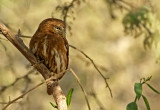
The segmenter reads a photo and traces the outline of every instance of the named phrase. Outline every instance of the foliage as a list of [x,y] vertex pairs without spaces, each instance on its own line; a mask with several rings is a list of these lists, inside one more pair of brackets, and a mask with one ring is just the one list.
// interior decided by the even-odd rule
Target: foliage
[[136,102],[132,102],[127,105],[127,109],[125,110],[138,110],[138,108]]
[[51,104],[53,108],[57,108],[57,105],[56,105],[51,102],[49,103]]
[[135,94],[136,92],[136,96],[139,100],[142,94],[142,84],[140,83],[135,83],[134,88]]
[[147,26],[147,24],[151,25],[151,23],[149,19],[149,12],[150,12],[148,8],[144,7],[141,7],[137,9],[129,12],[124,16],[123,20],[123,24],[125,28],[125,32],[128,33],[131,31],[134,31],[132,30],[136,31],[137,27],[140,31],[142,29],[140,28]]
[[158,91],[149,84],[147,82],[151,80],[152,76],[148,77],[147,79],[143,78],[139,80],[141,81],[139,83],[135,83],[134,88],[134,90],[136,94],[135,100],[127,105],[126,110],[138,110],[137,103],[136,105],[137,98],[138,100],[142,97],[146,106],[147,110],[151,110],[150,107],[148,99],[147,100],[146,95],[145,97],[142,93],[143,89],[142,91],[142,86],[145,84],[153,91],[158,94],[160,94],[160,92]]
[[74,90],[75,89],[71,88],[68,93],[66,98],[68,98],[66,100],[68,108],[69,108],[71,101],[72,95]]
[[[68,93],[66,99],[66,101],[68,109],[69,109],[69,107],[71,103],[72,95],[74,90],[75,89],[71,88]],[[49,103],[51,104],[53,108],[57,108],[57,105],[56,105],[51,102]]]
[[125,33],[135,37],[136,38],[142,35],[145,37],[144,40],[143,44],[145,49],[149,48],[149,49],[151,48],[154,43],[155,47],[157,47],[158,43],[160,40],[160,35],[159,28],[156,26],[158,22],[155,18],[155,17],[149,8],[145,7],[142,7],[138,8],[132,11],[133,10],[129,11],[124,17],[123,20],[122,24],[123,23]]
[[[120,54],[121,51],[126,42],[128,43],[128,41],[124,41],[125,38],[119,38],[121,31],[121,26],[117,18],[123,18],[122,23],[124,27],[124,32],[128,35],[137,38],[141,37],[144,38],[143,43],[145,49],[149,49],[153,48],[153,46],[157,47],[160,39],[159,24],[156,14],[158,10],[153,11],[150,7],[146,7],[146,5],[136,5],[131,2],[136,2],[136,1],[122,0],[103,0],[108,3],[107,8],[111,8],[107,10],[104,4],[106,2],[98,1],[95,2],[83,0],[51,1],[45,1],[45,3],[40,3],[42,2],[38,0],[32,1],[28,0],[23,3],[19,3],[19,0],[14,4],[13,0],[0,0],[1,21],[5,23],[10,27],[15,30],[14,32],[15,34],[20,27],[23,31],[23,34],[26,35],[32,36],[39,22],[43,19],[50,16],[49,14],[52,13],[52,17],[61,18],[66,21],[68,31],[65,33],[72,31],[74,37],[67,36],[67,38],[71,44],[75,45],[95,58],[97,58],[96,60],[102,59],[102,63],[98,64],[98,61],[95,61],[99,67],[107,66],[115,69],[117,73],[113,84],[111,88],[114,90],[118,85],[119,89],[116,95],[119,96],[123,92],[128,99],[128,94],[126,94],[126,90],[122,92],[121,88],[123,85],[119,87],[119,75],[122,77],[124,76],[120,73],[124,67],[128,69],[128,67],[134,65],[129,63],[131,62],[128,58],[133,58],[133,62],[140,71],[144,69],[149,72],[152,71],[153,73],[152,75],[157,74],[159,70],[153,65],[149,68],[147,68],[150,61],[151,57],[145,54],[145,58],[141,51],[139,51],[139,46],[136,47],[134,43],[133,45],[136,52],[134,55],[134,51],[130,51],[126,50],[122,51],[127,54]],[[14,60],[9,60],[1,66],[1,76],[0,82],[3,78],[12,84],[12,77],[10,80],[8,76],[10,71],[11,66],[7,62],[16,62],[13,66],[18,67],[18,71],[21,73],[23,73],[25,69],[17,66],[21,65],[23,57],[19,57],[17,53],[14,52],[10,46],[5,44],[1,38],[0,41],[0,47],[5,50],[7,50],[10,55],[10,52]],[[149,101],[147,100],[146,93],[144,97],[143,85],[145,84],[156,93],[160,94],[160,92],[147,83],[142,84],[142,83],[135,83],[134,90],[136,94],[136,101],[132,101],[127,107],[127,110],[138,109],[137,100],[143,100],[148,110],[150,109]],[[80,68],[84,64],[76,60],[81,60],[89,64],[87,60],[79,58],[80,55],[76,55],[70,51],[71,59],[70,67],[77,69],[77,73],[83,75],[81,78],[84,83],[86,79],[85,77],[91,74],[94,78],[96,74],[92,72],[83,72],[84,67]],[[103,86],[99,81],[99,77],[92,79],[87,80],[87,84],[94,83],[98,82],[100,89],[96,89],[96,91],[97,98],[102,104],[97,103],[93,104],[94,101],[91,101],[92,106],[99,106],[99,108],[102,108],[105,102],[104,97],[97,94],[101,94],[108,95],[105,91],[101,91]],[[24,11],[23,10],[26,2],[30,2],[30,8],[28,8],[28,12]],[[72,93],[70,94],[66,100],[68,107],[71,102]],[[117,102],[117,107],[119,107],[118,104],[125,108],[124,101]],[[105,108],[110,109],[116,106],[112,101],[110,105]],[[106,73],[105,76],[109,77],[111,72],[115,73],[109,68],[107,68],[107,72],[109,69],[109,74]],[[71,88],[73,86],[72,80],[68,80],[66,77],[66,82],[70,84]],[[110,20],[108,17],[108,13],[113,19],[118,21],[118,23]],[[73,108],[79,104],[76,99],[73,104]],[[21,91],[17,88],[13,94],[9,94],[9,96],[14,96],[17,91]],[[23,41],[27,44],[30,39],[23,38]],[[55,108],[58,106],[52,102],[49,103]],[[1,51],[2,56],[1,62],[6,61],[3,55]],[[40,103],[37,102],[33,104],[32,103],[31,107]],[[28,76],[31,80],[35,81],[32,76]],[[23,85],[24,90],[27,90],[29,86],[27,87]],[[14,73],[14,77],[17,77],[18,73],[19,72]],[[8,91],[6,91],[7,96],[2,95],[8,99]],[[133,78],[130,74],[126,79]],[[40,94],[38,98],[43,98],[44,96]],[[64,86],[64,90],[68,89],[68,86]],[[14,88],[19,87],[19,83],[17,83],[18,86],[15,85]],[[136,59],[138,55],[143,57]],[[72,60],[73,56],[78,59]],[[116,63],[120,61],[120,66]],[[129,87],[130,82],[126,83]],[[87,85],[86,88],[91,88],[91,87]],[[124,45],[120,45],[122,41]],[[131,71],[135,71],[135,69],[131,69]],[[27,82],[27,85],[32,84]],[[80,94],[76,97],[79,98]],[[119,9],[116,11],[113,9]],[[4,69],[4,65],[7,65]],[[3,88],[3,81],[2,83],[1,83]],[[154,100],[155,97],[152,96]],[[27,104],[25,102],[25,107]],[[138,60],[138,62],[134,60]],[[137,77],[136,75],[133,77]],[[109,102],[111,101],[107,99]],[[113,96],[114,99],[114,93]]]

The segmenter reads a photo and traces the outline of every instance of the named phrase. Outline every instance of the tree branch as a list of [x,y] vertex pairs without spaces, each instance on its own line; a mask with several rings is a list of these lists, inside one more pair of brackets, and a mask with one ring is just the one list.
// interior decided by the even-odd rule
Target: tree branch
[[13,100],[8,102],[7,105],[1,110],[6,110],[7,107],[18,100],[22,98],[27,94],[35,89],[45,83],[46,82],[43,82],[39,84],[29,90],[23,94]]
[[[88,59],[89,59],[89,60],[97,71],[101,76],[104,80],[106,85],[106,87],[108,87],[111,97],[113,97],[112,91],[107,81],[108,78],[105,77],[99,69],[98,67],[93,60],[93,59],[90,58],[86,53],[74,46],[69,44],[69,48],[70,47],[78,51],[82,54]],[[17,36],[19,36],[25,38],[31,38],[31,36],[22,35],[20,31],[19,30]]]
[[[4,24],[0,22],[0,32],[15,46],[26,58],[41,74],[45,80],[49,79],[50,75],[50,71],[48,69],[43,63],[39,63],[36,58],[23,42],[19,37],[14,35]],[[67,110],[66,99],[65,95],[64,95],[62,90],[57,81],[49,81],[48,84],[53,86],[50,87],[54,88],[51,90],[53,90],[52,94],[56,103],[57,103],[58,109],[59,110]]]
[[78,51],[82,54],[88,59],[90,60],[94,67],[104,80],[106,84],[106,87],[108,87],[111,97],[113,97],[111,89],[107,81],[107,79],[98,68],[92,59],[86,54],[85,53],[74,46],[73,45],[69,45],[70,47]]
[[[7,107],[13,103],[14,103],[18,100],[22,98],[27,94],[35,89],[45,83],[49,83],[48,82],[53,80],[55,77],[53,76],[48,79],[38,84],[30,89],[29,90],[18,97],[11,101],[9,99],[9,102],[7,104],[2,110],[6,110]],[[58,87],[58,90],[56,87],[57,90],[53,91],[58,93],[56,93],[57,94],[61,94],[61,88]],[[60,101],[59,97],[56,97],[59,95],[55,95],[55,93],[54,93],[53,97],[58,98],[58,99],[61,103],[61,99]],[[59,73],[59,74],[63,74],[65,72],[69,70],[70,69],[66,69],[66,70]],[[55,82],[53,86],[57,86],[57,82],[56,84]],[[64,109],[62,109],[62,110],[66,110]],[[4,103],[3,102],[3,104],[4,104]],[[54,88],[54,89],[55,89],[55,88]],[[60,109],[60,110],[61,110],[61,109]]]
[[91,109],[87,96],[87,94],[83,88],[83,87],[78,76],[76,74],[71,68],[70,70],[72,74],[73,74],[77,81],[83,93],[84,93],[85,99],[87,103],[88,109],[91,110]]
[[[113,97],[112,91],[107,81],[108,78],[105,77],[99,69],[98,67],[93,60],[93,59],[90,58],[86,53],[74,46],[72,45],[70,45],[68,46],[78,51],[82,54],[88,59],[89,59],[89,60],[97,71],[101,76],[104,80],[106,84],[106,87],[108,87],[111,97]],[[31,36],[22,35],[20,31],[19,31],[17,35],[18,36],[25,38],[31,38]]]
[[22,79],[26,79],[27,81],[28,76],[34,72],[34,69],[30,70],[29,72],[26,72],[28,73],[23,76],[16,78],[14,82],[9,85],[5,86],[2,86],[0,90],[0,93],[4,92],[4,91],[10,87],[15,85],[18,81]]

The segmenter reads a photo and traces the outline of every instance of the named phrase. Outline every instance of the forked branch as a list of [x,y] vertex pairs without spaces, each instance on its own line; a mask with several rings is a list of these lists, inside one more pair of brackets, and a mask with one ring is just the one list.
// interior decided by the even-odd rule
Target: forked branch
[[[70,47],[78,51],[82,54],[88,59],[89,59],[89,60],[97,71],[101,76],[104,80],[107,88],[108,88],[110,93],[111,97],[113,97],[112,91],[107,81],[108,78],[105,77],[99,69],[97,65],[95,63],[93,59],[86,54],[86,53],[74,46],[69,44],[69,48]],[[31,38],[31,36],[22,35],[20,31],[19,31],[17,36],[19,36],[25,38]]]
[[107,81],[107,78],[103,75],[94,62],[88,55],[79,49],[72,45],[69,45],[70,47],[78,51],[82,54],[88,59],[90,60],[94,67],[104,80],[106,84],[106,87],[108,87],[111,97],[113,97],[111,89]]
[[[14,35],[4,24],[0,22],[0,33],[1,33],[16,47],[26,58],[41,74],[45,80],[49,79],[50,75],[50,71],[47,68],[43,63],[39,63],[36,58],[23,42],[19,37]],[[67,110],[66,98],[65,95],[64,95],[62,90],[57,81],[49,81],[50,85],[54,85],[52,87],[53,92],[52,93],[54,94],[52,94],[56,103],[57,103],[58,109],[59,110]]]

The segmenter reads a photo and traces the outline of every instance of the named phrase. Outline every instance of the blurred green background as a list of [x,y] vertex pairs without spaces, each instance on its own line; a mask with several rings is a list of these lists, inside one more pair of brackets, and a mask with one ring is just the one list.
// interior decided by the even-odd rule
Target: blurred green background
[[[111,98],[108,90],[105,86],[104,80],[102,78],[90,62],[90,61],[77,51],[70,48],[70,61],[69,65],[76,73],[79,77],[87,93],[92,110],[99,110],[103,108],[105,110],[125,110],[127,104],[134,100],[135,96],[134,89],[134,83],[139,82],[139,78],[152,76],[150,83],[154,87],[160,90],[160,86],[159,63],[156,63],[159,56],[159,46],[144,50],[144,36],[135,39],[131,34],[126,35],[122,22],[124,16],[129,12],[117,5],[113,5],[112,10],[107,0],[85,0],[85,2],[79,0],[81,4],[74,4],[75,6],[69,11],[67,19],[67,24],[71,27],[71,31],[67,30],[67,38],[69,43],[77,47],[91,57],[101,70],[104,76],[110,79],[108,81],[113,93],[113,98]],[[53,17],[63,19],[63,16],[60,10],[56,10],[57,5],[58,6],[68,5],[72,0],[0,0],[0,21],[6,25],[16,34],[20,28],[22,34],[32,36],[36,30],[40,22],[46,18]],[[19,77],[21,77],[28,73],[32,68],[29,63],[19,51],[2,35],[0,35],[0,88],[11,84]],[[54,110],[49,102],[54,102],[52,96],[48,96],[46,92],[46,85],[44,84],[16,103],[12,104],[7,110]],[[9,96],[12,100],[17,97],[25,91],[44,80],[40,74],[33,73],[28,76],[27,80],[23,78],[19,80],[16,84],[6,89],[2,92],[0,92],[0,102],[5,102],[9,101]],[[70,110],[86,110],[88,109],[82,92],[77,82],[71,73],[67,72],[65,76],[61,79],[60,84],[65,94],[72,88],[74,88],[73,98],[71,103]],[[160,9],[159,0],[152,0],[150,5],[149,0],[125,0],[135,7],[147,6],[155,9],[152,12],[157,22],[159,22],[160,13],[159,9]],[[160,96],[154,93],[146,86],[143,86],[143,92],[148,99],[152,110],[159,110]],[[138,101],[139,110],[146,110],[143,100]],[[30,39],[28,38],[22,38],[25,44],[28,46]],[[0,104],[0,110],[4,105],[5,104]],[[91,96],[95,92],[96,97]],[[155,23],[158,29],[158,23]],[[114,12],[114,16],[110,17]],[[152,23],[156,21],[153,19]]]

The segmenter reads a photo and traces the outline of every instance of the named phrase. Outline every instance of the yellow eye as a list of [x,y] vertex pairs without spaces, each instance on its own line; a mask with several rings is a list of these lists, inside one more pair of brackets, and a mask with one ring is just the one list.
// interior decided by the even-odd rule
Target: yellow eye
[[58,26],[56,26],[54,27],[56,31],[60,31],[62,29]]

